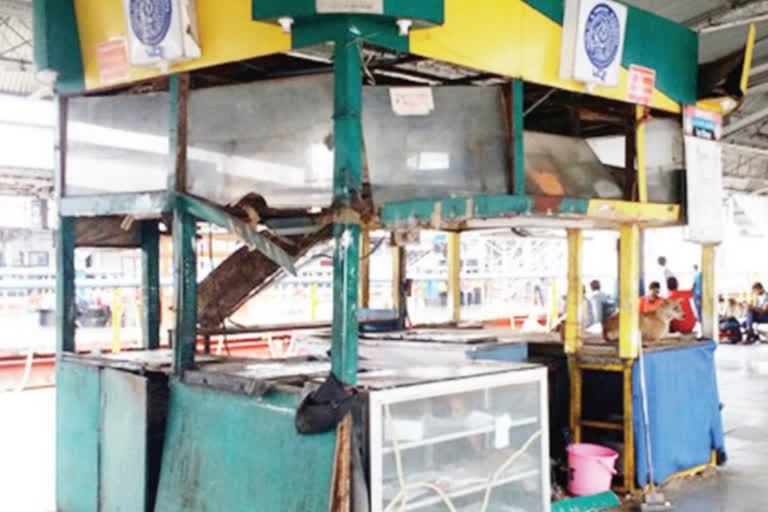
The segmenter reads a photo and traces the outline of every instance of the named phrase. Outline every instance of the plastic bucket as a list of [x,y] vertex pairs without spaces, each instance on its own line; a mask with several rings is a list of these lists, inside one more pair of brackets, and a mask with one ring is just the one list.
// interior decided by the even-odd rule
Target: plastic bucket
[[568,491],[575,496],[584,496],[602,493],[610,490],[612,478],[617,472],[615,468],[615,463],[619,455],[616,451],[603,446],[592,444],[571,444],[567,449],[568,456],[569,476]]

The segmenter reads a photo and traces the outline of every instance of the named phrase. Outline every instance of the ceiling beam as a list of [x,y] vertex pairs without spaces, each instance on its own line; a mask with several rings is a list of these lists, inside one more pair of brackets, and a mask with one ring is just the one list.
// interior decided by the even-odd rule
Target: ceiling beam
[[32,7],[31,3],[20,0],[0,0],[0,16],[8,16],[21,19],[31,23],[32,19]]
[[723,128],[723,135],[726,136],[734,133],[766,119],[768,116],[768,107],[766,107],[730,123]]
[[702,15],[687,21],[686,23],[689,27],[702,33],[705,33],[739,27],[752,23],[756,23],[768,20],[768,0],[759,0],[746,3],[739,6],[717,8]]

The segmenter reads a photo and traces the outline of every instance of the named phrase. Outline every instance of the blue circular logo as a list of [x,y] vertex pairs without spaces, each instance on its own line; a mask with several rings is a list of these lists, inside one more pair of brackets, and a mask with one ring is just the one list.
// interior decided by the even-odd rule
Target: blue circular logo
[[171,0],[130,0],[129,8],[131,28],[137,39],[147,46],[158,46],[166,36],[171,25],[172,13],[172,7]]
[[590,62],[599,70],[605,70],[613,63],[617,56],[619,49],[621,34],[621,28],[619,19],[613,8],[603,2],[595,6],[590,12],[586,24],[584,35],[585,48]]

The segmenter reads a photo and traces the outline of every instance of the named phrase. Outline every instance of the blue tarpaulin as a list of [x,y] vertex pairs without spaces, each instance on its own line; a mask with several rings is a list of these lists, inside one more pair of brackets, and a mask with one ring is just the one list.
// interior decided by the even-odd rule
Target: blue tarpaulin
[[[645,353],[645,365],[650,421],[650,429],[655,483],[660,484],[676,473],[709,463],[714,450],[725,453],[725,447],[714,355],[717,346],[713,341],[697,346]],[[643,424],[639,363],[635,362],[633,374],[633,402],[635,438],[637,485],[642,486],[648,483],[648,471]]]

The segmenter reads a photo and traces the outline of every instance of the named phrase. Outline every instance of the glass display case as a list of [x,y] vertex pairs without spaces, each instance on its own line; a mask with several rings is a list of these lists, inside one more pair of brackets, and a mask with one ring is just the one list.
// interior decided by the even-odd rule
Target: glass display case
[[368,455],[370,475],[371,510],[375,512],[434,511],[501,512],[550,511],[549,456],[546,369],[535,365],[485,362],[476,362],[444,366],[361,373],[359,385],[368,389]]

